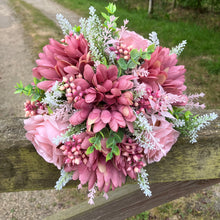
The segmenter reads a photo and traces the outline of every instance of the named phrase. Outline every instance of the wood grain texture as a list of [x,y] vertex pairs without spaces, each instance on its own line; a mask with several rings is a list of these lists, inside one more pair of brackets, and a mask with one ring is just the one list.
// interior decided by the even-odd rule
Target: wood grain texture
[[88,205],[88,202],[84,202],[71,208],[61,211],[55,214],[44,219],[45,220],[103,220],[101,219],[110,220],[123,220],[128,217],[138,214],[144,211],[152,208],[190,193],[220,182],[220,179],[206,180],[187,181],[179,182],[159,183],[155,183],[151,185],[152,194],[152,198],[146,198],[140,190],[137,185],[131,184],[126,185],[114,191],[109,193],[109,199],[105,200],[102,196],[95,199],[95,206]]
[[[0,120],[0,192],[5,192],[25,190],[35,190],[53,188],[58,178],[60,173],[55,166],[44,161],[36,152],[32,145],[25,137],[25,132],[23,128],[23,119],[15,118]],[[200,133],[200,137],[197,144],[190,144],[183,138],[179,138],[179,141],[173,147],[166,157],[165,157],[158,163],[154,163],[146,167],[150,177],[150,183],[180,181],[206,179],[211,179],[220,178],[220,121],[218,117],[208,128]],[[72,181],[71,186],[75,186],[79,183]],[[220,114],[220,110],[212,110],[219,114]],[[129,179],[128,182],[132,182]]]

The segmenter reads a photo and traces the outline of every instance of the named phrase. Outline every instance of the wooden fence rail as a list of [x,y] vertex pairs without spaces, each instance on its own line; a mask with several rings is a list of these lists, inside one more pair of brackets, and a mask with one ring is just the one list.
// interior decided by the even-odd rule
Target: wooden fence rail
[[[147,166],[147,171],[149,174],[149,178],[153,195],[150,199],[144,197],[136,184],[129,180],[127,185],[110,193],[110,199],[105,201],[101,198],[95,199],[96,207],[90,206],[86,203],[81,204],[73,209],[67,210],[47,219],[122,219],[184,195],[198,189],[220,182],[220,119],[218,118],[207,129],[200,132],[198,143],[192,145],[188,143],[186,139],[180,138],[168,155],[159,162]],[[55,166],[47,163],[38,155],[30,142],[25,137],[25,132],[23,128],[23,119],[19,118],[13,118],[9,119],[0,119],[0,192],[6,192],[26,190],[36,190],[52,188],[59,177],[60,173]],[[215,112],[220,116],[220,110],[203,111],[202,113]],[[76,186],[79,182],[73,182],[71,186]],[[64,218],[58,217],[62,215]]]

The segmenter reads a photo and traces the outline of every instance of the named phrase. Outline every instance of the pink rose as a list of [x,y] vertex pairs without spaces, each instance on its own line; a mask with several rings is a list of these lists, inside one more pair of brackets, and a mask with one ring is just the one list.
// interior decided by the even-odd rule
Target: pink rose
[[160,161],[162,157],[166,156],[166,155],[170,150],[177,140],[178,136],[179,136],[179,132],[173,129],[172,124],[167,121],[161,117],[160,116],[153,127],[153,134],[155,138],[155,139],[159,139],[159,145],[161,146],[155,146],[155,148],[151,150],[152,149],[148,149],[144,151],[147,156],[148,163],[158,162]]
[[133,31],[132,32],[130,31],[124,31],[120,33],[120,43],[124,45],[126,46],[124,47],[130,47],[131,45],[132,49],[138,49],[138,50],[140,49],[145,50],[148,46],[148,40],[143,38],[142,36],[138,34]]
[[63,155],[61,150],[57,148],[57,146],[53,143],[53,139],[65,132],[67,130],[68,122],[56,121],[51,116],[45,115],[35,115],[37,116],[33,116],[28,119],[24,120],[24,124],[25,124],[24,128],[27,130],[26,137],[27,139],[31,141],[39,155],[43,157],[46,162],[53,163],[59,170],[63,164]]

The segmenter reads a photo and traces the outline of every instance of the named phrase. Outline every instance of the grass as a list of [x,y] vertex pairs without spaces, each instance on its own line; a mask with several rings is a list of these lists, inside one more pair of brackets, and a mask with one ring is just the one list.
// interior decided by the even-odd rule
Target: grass
[[22,23],[26,33],[25,38],[26,42],[30,45],[30,47],[32,50],[32,56],[35,61],[38,57],[38,53],[42,52],[42,47],[47,44],[48,44],[50,36],[51,37],[58,39],[60,39],[64,36],[62,36],[62,32],[54,23],[54,22],[49,19],[45,16],[38,10],[31,5],[21,0],[9,0],[11,8],[15,11],[17,16],[18,16]]
[[[134,30],[147,37],[149,32],[153,30],[158,32],[159,37],[161,40],[161,45],[165,45],[171,47],[184,39],[188,39],[188,45],[182,55],[179,63],[185,64],[188,70],[186,76],[186,82],[189,88],[190,92],[199,92],[203,91],[207,94],[205,102],[208,103],[209,108],[220,108],[219,93],[220,51],[220,45],[216,43],[220,41],[220,33],[212,28],[208,29],[202,24],[198,26],[199,20],[195,25],[189,18],[186,23],[182,17],[179,22],[173,22],[177,20],[174,13],[172,19],[164,19],[162,20],[155,16],[149,18],[146,14],[146,11],[133,9],[128,11],[126,8],[118,7],[118,14],[122,18],[127,18],[131,21],[128,26],[130,30]],[[176,200],[127,219],[129,220],[166,219],[220,219],[219,210],[216,199],[215,190],[206,189],[199,193]],[[27,43],[33,48],[33,56],[35,60],[38,54],[42,49],[43,46],[48,43],[48,38],[52,37],[58,40],[62,38],[62,33],[51,20],[47,18],[38,10],[21,0],[10,0],[11,5],[14,9],[24,25]],[[106,1],[66,0],[55,0],[58,2],[82,15],[88,15],[88,7],[92,5],[97,8],[97,11],[102,11],[107,4]],[[58,197],[52,206],[57,206],[67,208],[81,201],[86,198],[86,193],[79,193],[75,190],[68,190],[61,193],[58,192]],[[29,202],[35,202],[31,200]]]
[[[180,58],[179,63],[185,65],[187,69],[186,76],[186,84],[188,87],[188,93],[198,93],[203,91],[206,95],[204,101],[208,108],[220,108],[220,76],[219,78],[220,70],[220,43],[220,31],[213,30],[212,25],[209,29],[205,26],[204,18],[201,23],[195,19],[195,16],[187,17],[187,22],[184,23],[183,14],[179,13],[181,15],[180,19],[175,19],[175,12],[171,17],[173,19],[161,19],[161,16],[148,16],[146,10],[127,9],[118,5],[116,15],[120,16],[119,21],[120,25],[123,19],[127,18],[130,21],[128,25],[129,29],[139,33],[147,38],[149,33],[153,31],[157,32],[160,40],[160,44],[170,48],[176,45],[183,40],[187,40],[188,44]],[[92,5],[96,8],[98,13],[102,12],[108,1],[94,0],[55,0],[55,1],[76,12],[83,16],[87,16],[89,6]],[[206,26],[209,24],[210,16],[206,17]],[[164,13],[164,16],[168,13]],[[192,22],[193,20],[198,22]]]

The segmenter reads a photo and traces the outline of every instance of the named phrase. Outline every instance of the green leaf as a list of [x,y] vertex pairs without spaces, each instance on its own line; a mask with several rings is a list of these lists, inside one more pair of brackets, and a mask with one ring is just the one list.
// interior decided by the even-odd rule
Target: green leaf
[[18,88],[17,90],[16,88],[16,92],[15,90],[14,94],[18,94],[23,92],[23,90]]
[[107,154],[106,158],[106,162],[112,159],[113,155],[113,153],[111,152]]
[[47,107],[49,115],[53,114],[53,113],[52,109],[48,106]]
[[121,69],[126,70],[128,69],[128,66],[125,60],[126,59],[120,58],[118,61],[118,63],[121,68]]
[[119,156],[120,155],[120,151],[118,146],[115,145],[112,149],[112,153],[116,155],[117,156]]
[[111,136],[107,139],[106,144],[106,148],[113,148],[111,147],[115,145],[115,137],[113,136]]
[[88,147],[86,153],[87,155],[93,153],[94,151],[94,150],[93,146],[89,146],[91,147]]
[[116,10],[116,5],[112,3],[108,3],[110,4],[106,7],[105,7],[107,11],[111,14],[114,14]]
[[131,49],[130,55],[131,59],[136,62],[138,62],[139,58],[140,58],[140,54],[138,50],[137,49],[133,49],[132,51]]
[[141,55],[142,60],[143,59],[147,59],[148,61],[151,57],[151,56],[148,52],[143,52]]
[[147,52],[151,54],[152,53],[155,51],[155,44],[151,44],[147,49]]
[[189,120],[190,116],[194,115],[189,111],[186,111],[184,115],[186,120]]
[[31,99],[31,101],[35,101],[39,99],[40,97],[40,95],[38,94],[34,94]]
[[94,144],[96,149],[100,151],[101,151],[101,139],[99,140]]
[[96,139],[95,135],[94,137],[89,138],[89,142],[91,143],[95,143]]
[[103,138],[108,138],[109,136],[109,129],[106,127],[104,128],[99,132]]
[[102,16],[108,21],[110,20],[109,16],[103,12],[101,12]]
[[37,85],[39,81],[38,79],[34,77],[33,80],[35,85]]
[[133,69],[138,65],[135,63],[131,60],[129,60],[127,65],[128,65],[129,70],[130,69]]

